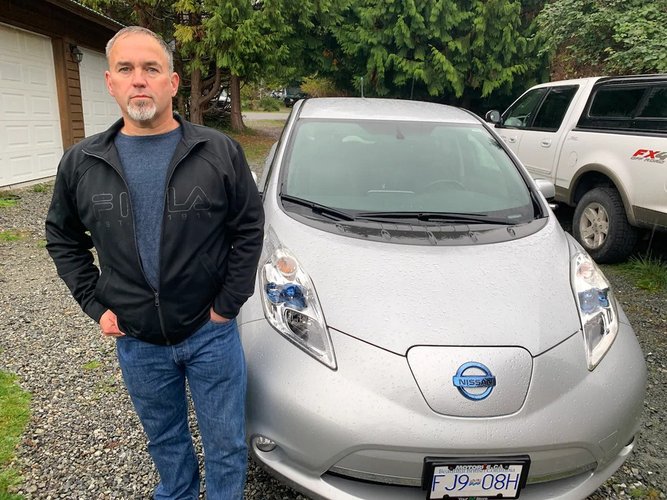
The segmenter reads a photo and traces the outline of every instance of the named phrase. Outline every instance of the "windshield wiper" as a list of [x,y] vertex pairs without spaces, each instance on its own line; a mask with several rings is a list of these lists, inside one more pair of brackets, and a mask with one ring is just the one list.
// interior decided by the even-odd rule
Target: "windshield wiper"
[[361,212],[357,214],[357,218],[362,218],[368,220],[380,220],[384,221],[391,220],[414,220],[430,222],[439,221],[446,223],[461,223],[484,224],[509,225],[514,225],[518,223],[504,218],[494,218],[484,214],[455,213],[453,212]]
[[280,193],[281,200],[286,201],[309,208],[315,213],[339,220],[352,221],[356,218],[351,214],[345,211],[319,204],[315,202],[294,196]]

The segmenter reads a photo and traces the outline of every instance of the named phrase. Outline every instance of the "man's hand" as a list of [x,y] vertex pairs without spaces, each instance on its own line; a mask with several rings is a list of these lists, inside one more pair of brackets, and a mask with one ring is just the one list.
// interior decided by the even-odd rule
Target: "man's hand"
[[216,323],[225,323],[231,320],[222,316],[218,314],[214,311],[212,307],[210,309],[210,313],[211,321],[212,321]]
[[104,337],[121,337],[125,335],[124,333],[120,331],[117,322],[117,316],[110,310],[106,310],[101,317],[99,323],[101,330],[101,332]]

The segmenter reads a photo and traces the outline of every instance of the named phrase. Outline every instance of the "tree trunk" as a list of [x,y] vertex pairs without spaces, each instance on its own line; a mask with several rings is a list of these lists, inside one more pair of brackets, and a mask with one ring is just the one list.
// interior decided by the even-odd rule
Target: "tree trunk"
[[186,101],[182,93],[180,92],[179,92],[176,97],[176,110],[181,116],[182,117],[187,119],[186,110]]
[[241,112],[240,80],[237,75],[231,74],[229,88],[230,86],[231,108],[231,127],[233,131],[242,132],[245,128]]
[[202,83],[201,78],[201,69],[193,69],[191,76],[190,102],[189,119],[190,122],[196,124],[203,125],[203,110],[201,106]]

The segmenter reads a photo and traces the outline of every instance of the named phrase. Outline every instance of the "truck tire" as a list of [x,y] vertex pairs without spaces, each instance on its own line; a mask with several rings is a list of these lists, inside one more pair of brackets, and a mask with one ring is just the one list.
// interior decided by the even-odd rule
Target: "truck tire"
[[572,227],[574,236],[597,263],[611,263],[623,261],[630,255],[637,241],[637,230],[629,224],[621,197],[617,190],[611,187],[597,187],[587,192],[580,200],[575,209]]

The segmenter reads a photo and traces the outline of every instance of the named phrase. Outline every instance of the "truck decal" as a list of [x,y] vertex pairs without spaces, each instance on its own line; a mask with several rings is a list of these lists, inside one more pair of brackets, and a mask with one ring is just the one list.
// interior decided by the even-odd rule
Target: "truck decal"
[[648,149],[639,149],[631,156],[631,160],[641,160],[656,163],[664,163],[667,159],[667,151],[656,151]]

